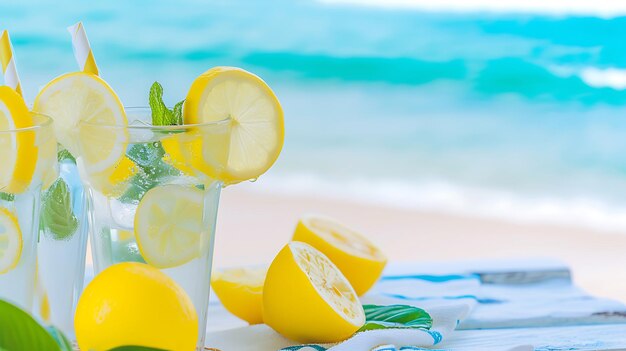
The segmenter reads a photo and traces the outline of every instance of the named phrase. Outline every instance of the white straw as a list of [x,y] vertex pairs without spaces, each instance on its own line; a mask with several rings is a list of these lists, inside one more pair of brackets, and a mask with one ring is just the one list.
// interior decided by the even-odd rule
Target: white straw
[[98,75],[98,69],[82,22],[79,22],[74,25],[67,28],[71,35],[74,55],[81,71],[92,73]]
[[2,67],[2,71],[4,78],[5,84],[13,89],[21,95],[22,93],[21,85],[15,63],[12,46],[8,31],[4,30],[0,38],[0,62]]

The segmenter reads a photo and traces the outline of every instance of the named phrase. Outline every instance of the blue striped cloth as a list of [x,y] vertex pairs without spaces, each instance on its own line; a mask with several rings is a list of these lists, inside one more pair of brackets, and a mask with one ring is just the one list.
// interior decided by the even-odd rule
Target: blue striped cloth
[[569,269],[559,262],[543,260],[497,261],[486,261],[427,264],[423,263],[390,265],[377,285],[361,299],[364,304],[407,304],[423,308],[433,316],[433,326],[430,331],[396,329],[359,333],[342,343],[333,345],[298,345],[282,337],[264,325],[246,326],[234,322],[214,299],[209,310],[210,331],[207,335],[207,345],[223,350],[256,351],[394,351],[407,350],[486,351],[609,350],[626,349],[626,305],[616,301],[590,296],[573,284]]

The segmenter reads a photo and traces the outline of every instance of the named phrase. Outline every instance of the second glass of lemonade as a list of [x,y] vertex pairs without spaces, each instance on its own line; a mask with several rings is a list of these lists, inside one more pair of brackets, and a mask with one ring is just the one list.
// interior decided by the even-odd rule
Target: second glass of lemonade
[[86,186],[89,208],[90,234],[95,274],[116,263],[133,261],[146,263],[161,270],[176,281],[186,292],[193,302],[199,319],[198,350],[203,348],[208,302],[216,216],[222,183],[208,176],[216,165],[221,164],[227,155],[221,154],[224,149],[213,146],[222,145],[229,136],[230,120],[192,125],[158,126],[151,125],[151,110],[147,108],[125,108],[129,124],[119,125],[100,124],[93,122],[81,122],[79,128],[81,155],[77,163]]
[[35,288],[37,260],[37,247],[40,219],[40,203],[42,187],[47,187],[56,178],[56,141],[52,127],[52,120],[46,116],[38,114],[31,114],[33,124],[25,127],[15,127],[13,118],[21,118],[21,116],[11,117],[4,103],[0,102],[0,276],[0,300],[5,300],[31,313]]

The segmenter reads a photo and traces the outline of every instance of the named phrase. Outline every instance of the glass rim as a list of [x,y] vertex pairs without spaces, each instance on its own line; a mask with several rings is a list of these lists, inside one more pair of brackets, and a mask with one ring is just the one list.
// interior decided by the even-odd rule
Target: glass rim
[[[158,126],[146,124],[137,125],[137,124],[130,125],[97,123],[88,122],[80,120],[79,125],[91,126],[94,127],[112,129],[141,130],[152,130],[175,131],[198,128],[216,127],[230,124],[232,118],[228,117],[222,120],[192,124],[172,125],[166,125]],[[144,106],[132,106],[128,107],[124,107],[125,112],[140,112],[147,111],[151,112],[151,108]]]
[[0,134],[18,133],[21,132],[36,131],[42,129],[49,128],[47,127],[52,127],[53,119],[49,116],[45,114],[40,113],[31,111],[29,111],[29,115],[33,116],[34,122],[32,126],[17,128],[0,130]]

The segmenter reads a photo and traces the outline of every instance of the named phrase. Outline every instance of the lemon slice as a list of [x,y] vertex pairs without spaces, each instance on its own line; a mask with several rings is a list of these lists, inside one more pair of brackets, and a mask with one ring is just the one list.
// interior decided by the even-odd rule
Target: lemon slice
[[263,292],[263,318],[265,323],[281,334],[296,341],[306,343],[330,343],[345,340],[355,333],[365,322],[364,310],[353,288],[338,268],[322,253],[306,243],[298,242],[291,242],[282,249],[271,264],[266,277]]
[[16,217],[11,212],[4,208],[0,208],[0,274],[4,274],[16,267],[20,259],[23,243],[21,231]]
[[213,290],[222,304],[229,312],[251,324],[259,324],[263,322],[262,309],[262,296],[264,280],[267,272],[267,268],[260,268],[235,268],[214,272],[212,277],[211,284]]
[[[205,173],[231,184],[257,178],[268,170],[278,158],[284,142],[284,124],[282,107],[273,92],[265,82],[255,75],[239,68],[229,67],[215,67],[200,75],[193,83],[186,98],[184,108],[184,120],[186,124],[194,124],[215,122],[230,118],[229,138],[216,142],[215,137],[206,139],[202,152],[195,153],[204,155]],[[214,156],[221,151],[226,156],[222,162],[222,155]]]
[[169,268],[178,266],[200,256],[202,251],[202,234],[207,231],[203,224],[203,191],[195,187],[178,185],[163,185],[151,189],[143,196],[136,210],[134,226],[136,240],[141,254],[147,263],[158,268]]
[[38,154],[35,143],[36,131],[29,131],[12,132],[6,133],[4,131],[32,127],[34,123],[31,115],[22,97],[12,89],[6,86],[0,86],[0,191],[15,194],[21,193],[26,190],[32,181],[37,162]]
[[313,215],[302,217],[297,226],[294,233],[293,240],[305,242],[311,245],[326,255],[335,263],[350,282],[359,296],[368,291],[380,277],[387,261],[386,257],[379,248],[363,236],[344,225],[328,217]]
[[45,114],[54,119],[55,133],[59,142],[72,154],[83,158],[85,170],[91,175],[98,174],[104,174],[104,178],[108,178],[122,160],[126,149],[128,137],[127,132],[124,128],[108,129],[101,126],[123,126],[128,123],[122,103],[109,85],[98,76],[83,72],[75,72],[62,75],[49,82],[36,97],[34,105],[34,111]]

